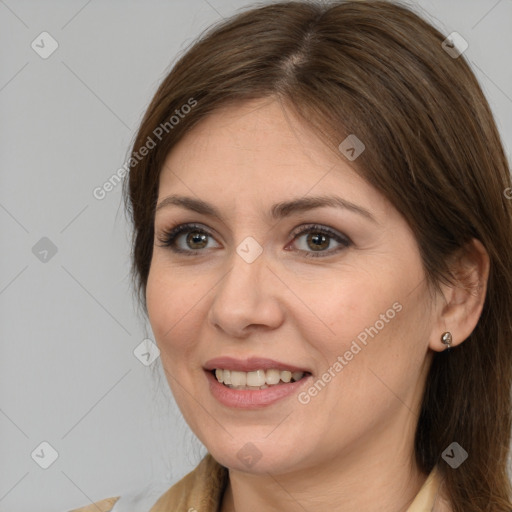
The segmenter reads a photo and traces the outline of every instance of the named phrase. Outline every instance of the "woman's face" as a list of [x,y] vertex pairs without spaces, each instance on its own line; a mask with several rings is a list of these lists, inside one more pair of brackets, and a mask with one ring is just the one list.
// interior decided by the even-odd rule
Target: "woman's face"
[[[334,460],[348,464],[374,461],[399,453],[411,456],[417,414],[432,353],[428,348],[441,333],[433,332],[433,312],[417,245],[405,220],[381,194],[352,171],[347,158],[330,152],[307,127],[269,98],[219,110],[197,125],[169,154],[161,174],[155,224],[155,243],[147,287],[148,313],[169,385],[188,424],[214,457],[226,467],[258,473],[280,473],[325,465]],[[172,227],[194,224],[179,234],[165,247],[166,234]],[[255,389],[234,389],[218,382],[212,369],[219,369],[218,378]],[[331,198],[331,205],[314,207],[318,197]],[[221,217],[194,207],[200,200]],[[179,206],[170,196],[188,198],[189,202]],[[292,370],[305,372],[292,375],[299,380],[286,384]]]

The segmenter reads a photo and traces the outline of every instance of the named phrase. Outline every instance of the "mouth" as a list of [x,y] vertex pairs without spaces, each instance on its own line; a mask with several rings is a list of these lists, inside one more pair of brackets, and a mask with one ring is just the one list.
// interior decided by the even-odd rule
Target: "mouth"
[[269,406],[293,396],[302,388],[308,385],[313,378],[309,368],[302,366],[296,366],[289,363],[263,357],[236,358],[229,356],[223,356],[207,361],[203,366],[212,396],[222,405],[233,409],[244,410],[259,409]]
[[281,386],[293,382],[297,382],[311,375],[311,373],[304,371],[297,371],[281,370],[276,368],[262,369],[247,372],[222,368],[216,368],[209,371],[218,382],[229,388],[239,390],[262,390],[272,387]]

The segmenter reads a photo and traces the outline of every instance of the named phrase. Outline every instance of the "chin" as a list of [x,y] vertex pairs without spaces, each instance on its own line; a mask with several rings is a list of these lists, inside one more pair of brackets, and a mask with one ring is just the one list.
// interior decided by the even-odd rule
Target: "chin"
[[[220,464],[230,469],[247,473],[256,474],[265,474],[269,473],[273,474],[286,473],[297,469],[301,464],[301,457],[296,452],[293,447],[301,444],[299,443],[290,443],[294,446],[289,446],[281,444],[276,448],[275,444],[265,441],[264,437],[258,436],[259,441],[252,442],[247,440],[241,441],[231,441],[225,445],[206,445],[209,452]],[[293,458],[289,455],[294,452]]]

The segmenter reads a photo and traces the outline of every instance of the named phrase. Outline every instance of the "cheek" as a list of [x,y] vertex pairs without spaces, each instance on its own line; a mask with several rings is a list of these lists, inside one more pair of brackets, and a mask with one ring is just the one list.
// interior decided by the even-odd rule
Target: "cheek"
[[414,403],[413,386],[421,372],[427,349],[431,321],[426,303],[426,287],[419,287],[411,294],[411,284],[406,282],[382,280],[379,286],[363,287],[348,288],[354,293],[339,294],[330,304],[325,302],[323,312],[332,318],[331,328],[335,333],[328,340],[312,333],[312,338],[322,356],[323,366],[319,373],[326,372],[334,376],[329,398],[360,415],[363,423],[378,410],[391,410],[402,403]]
[[356,367],[376,364],[381,368],[385,368],[387,363],[402,357],[404,348],[412,352],[422,350],[421,344],[414,346],[419,332],[427,334],[428,330],[428,313],[425,307],[426,287],[416,285],[422,278],[421,269],[409,268],[407,280],[394,264],[386,265],[386,272],[366,271],[343,273],[307,283],[301,283],[301,296],[309,298],[306,305],[310,312],[301,315],[301,329],[305,338],[311,346],[315,347],[320,355],[320,362],[328,367],[334,364],[339,356],[346,356],[347,366]]
[[331,274],[309,281],[302,281],[300,285],[300,293],[302,313],[298,318],[302,319],[303,327],[309,332],[312,339],[324,339],[326,346],[335,346],[351,338],[356,336],[366,328],[381,320],[379,316],[389,310],[388,317],[394,317],[396,312],[392,306],[402,294],[400,288],[399,281],[390,276],[389,272],[380,276],[356,269]]
[[164,366],[174,364],[176,367],[179,361],[193,350],[195,339],[199,330],[199,323],[201,304],[201,298],[204,294],[197,282],[190,278],[190,273],[184,275],[174,269],[167,269],[157,264],[152,264],[148,279],[146,291],[146,297],[149,320],[159,348]]
[[146,289],[146,299],[149,319],[156,343],[160,351],[161,362],[167,382],[177,404],[189,425],[195,430],[195,415],[193,409],[196,400],[191,400],[190,395],[196,393],[195,387],[204,377],[197,367],[197,346],[199,338],[202,310],[201,298],[204,294],[189,276],[180,275],[181,272],[154,264],[151,268]]

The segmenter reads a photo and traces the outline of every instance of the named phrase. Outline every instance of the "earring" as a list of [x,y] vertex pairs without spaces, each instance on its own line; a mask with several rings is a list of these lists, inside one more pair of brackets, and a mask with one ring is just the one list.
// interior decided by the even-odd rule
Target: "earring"
[[441,339],[442,343],[446,345],[446,349],[444,350],[450,350],[452,341],[452,335],[450,332],[446,332],[442,334]]

